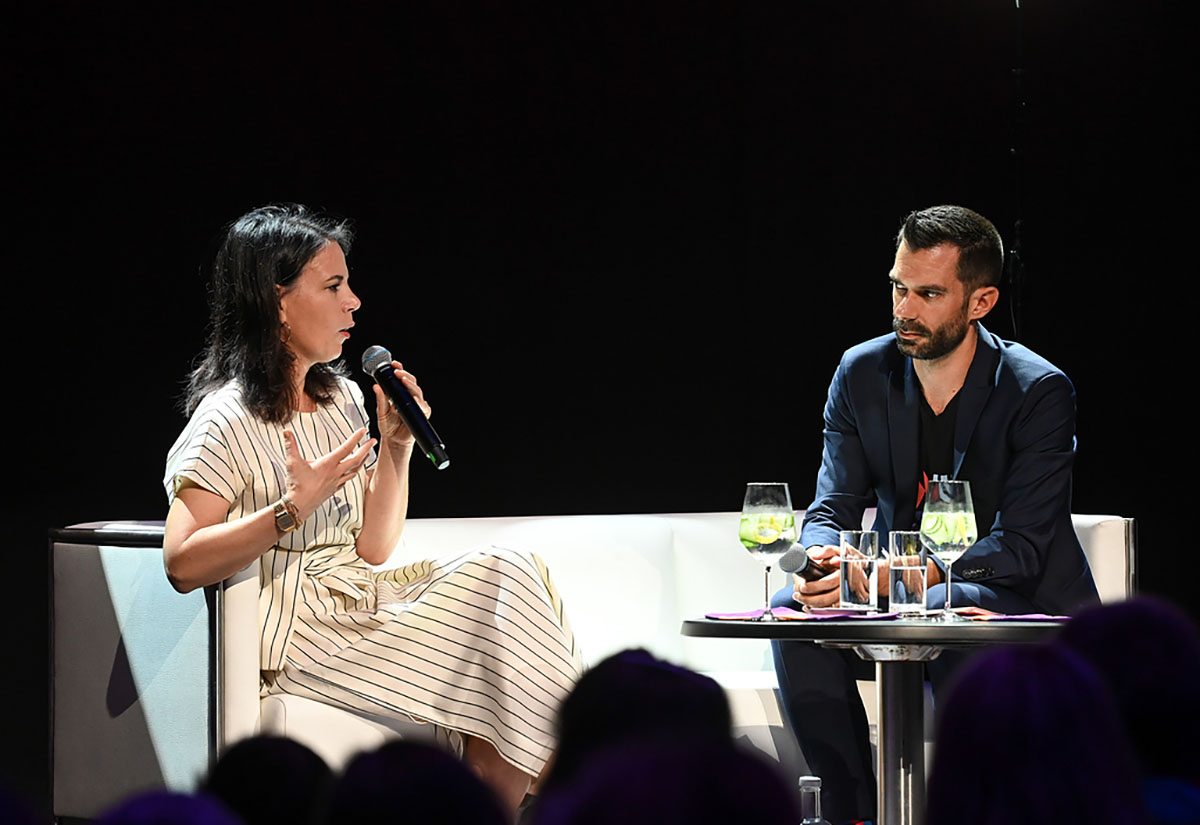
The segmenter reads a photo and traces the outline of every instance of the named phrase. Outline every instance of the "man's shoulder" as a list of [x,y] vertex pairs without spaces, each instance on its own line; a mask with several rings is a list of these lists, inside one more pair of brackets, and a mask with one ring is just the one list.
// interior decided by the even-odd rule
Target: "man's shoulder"
[[[1022,344],[1003,339],[980,326],[980,342],[994,360],[997,380],[1011,379],[1023,386],[1033,385],[1047,378],[1057,379],[1070,386],[1066,373],[1046,358]],[[862,342],[849,348],[843,354],[838,369],[844,373],[860,374],[867,372],[886,374],[907,368],[907,358],[896,346],[894,333],[887,333]]]
[[852,346],[843,353],[839,368],[844,371],[890,371],[904,364],[905,357],[896,346],[894,333],[888,333]]
[[1022,344],[1004,339],[990,333],[985,333],[989,344],[995,349],[999,358],[999,371],[1001,380],[1006,373],[1021,386],[1030,386],[1046,379],[1057,380],[1070,384],[1065,372],[1046,358]]

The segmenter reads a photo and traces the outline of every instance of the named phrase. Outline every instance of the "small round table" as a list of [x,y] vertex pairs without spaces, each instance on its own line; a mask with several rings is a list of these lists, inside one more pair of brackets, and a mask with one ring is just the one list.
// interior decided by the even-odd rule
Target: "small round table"
[[821,645],[854,649],[864,660],[876,662],[878,713],[877,813],[879,825],[922,825],[925,818],[924,713],[923,689],[924,665],[947,648],[1042,641],[1054,635],[1064,624],[1059,621],[990,620],[944,624],[922,620],[818,619],[765,621],[693,619],[682,622],[681,634],[696,637],[809,641]]

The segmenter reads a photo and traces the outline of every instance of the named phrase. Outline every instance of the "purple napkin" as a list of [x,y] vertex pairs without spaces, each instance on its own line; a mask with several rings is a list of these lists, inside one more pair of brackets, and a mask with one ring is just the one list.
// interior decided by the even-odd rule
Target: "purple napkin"
[[976,621],[1004,621],[1059,622],[1068,620],[1069,616],[1061,616],[1038,613],[1032,614],[1003,614],[981,615],[971,615],[970,618]]
[[[705,614],[705,619],[730,620],[758,620],[765,612],[764,608],[749,611],[737,612],[709,613]],[[804,618],[803,614],[790,608],[784,607],[771,608],[773,615],[779,619],[787,619]]]
[[[894,612],[890,613],[871,613],[858,610],[850,610],[824,609],[818,614],[799,611],[786,607],[777,607],[772,609],[773,614],[777,619],[786,620],[802,620],[811,621],[857,619],[870,619],[875,620],[895,618],[898,614]],[[706,613],[704,618],[718,620],[757,620],[765,611],[760,609],[742,612],[712,613]]]

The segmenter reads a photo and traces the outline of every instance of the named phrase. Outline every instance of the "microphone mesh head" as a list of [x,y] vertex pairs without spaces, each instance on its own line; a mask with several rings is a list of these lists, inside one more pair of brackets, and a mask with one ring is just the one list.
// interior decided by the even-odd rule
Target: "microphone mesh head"
[[392,360],[391,352],[380,346],[371,346],[363,353],[362,360],[362,367],[365,372],[370,375],[374,375],[375,371],[381,366],[390,363]]
[[795,543],[789,550],[784,553],[777,563],[777,568],[788,574],[800,572],[806,568],[809,562],[809,558],[805,548]]

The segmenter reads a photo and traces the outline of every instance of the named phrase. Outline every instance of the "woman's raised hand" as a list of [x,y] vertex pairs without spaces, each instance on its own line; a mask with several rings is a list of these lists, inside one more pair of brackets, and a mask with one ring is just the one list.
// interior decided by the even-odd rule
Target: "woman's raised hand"
[[302,458],[294,431],[287,429],[283,431],[286,458],[287,496],[296,507],[301,521],[305,519],[360,471],[370,455],[376,439],[368,439],[362,446],[355,449],[357,442],[368,432],[365,427],[356,431],[343,443],[328,453],[312,461]]

